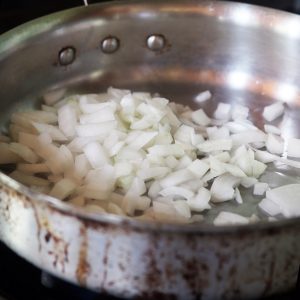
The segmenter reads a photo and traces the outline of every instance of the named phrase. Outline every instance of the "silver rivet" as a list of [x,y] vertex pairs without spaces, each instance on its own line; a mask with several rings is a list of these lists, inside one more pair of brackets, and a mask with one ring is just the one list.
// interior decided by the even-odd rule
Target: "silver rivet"
[[75,59],[76,55],[76,51],[75,48],[71,47],[65,47],[67,48],[63,48],[59,53],[59,61],[60,65],[65,66],[73,63]]
[[105,53],[109,54],[115,52],[119,47],[119,40],[115,37],[108,37],[104,39],[103,39],[101,43],[101,50]]
[[154,35],[150,35],[147,39],[147,46],[150,50],[154,51],[158,51],[163,49],[165,46],[166,41],[164,36],[162,35],[156,34],[152,34]]

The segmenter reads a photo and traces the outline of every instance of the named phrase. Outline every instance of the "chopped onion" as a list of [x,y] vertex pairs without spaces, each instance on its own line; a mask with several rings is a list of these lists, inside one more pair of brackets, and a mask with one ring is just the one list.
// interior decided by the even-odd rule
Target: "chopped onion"
[[214,117],[217,119],[226,120],[230,119],[231,111],[231,105],[226,103],[219,103],[217,107],[217,108],[214,113]]
[[255,183],[253,193],[255,195],[264,195],[267,190],[268,190],[269,186],[267,183],[260,182],[256,182],[258,183]]
[[56,183],[50,192],[50,195],[53,197],[63,200],[73,193],[75,191],[76,185],[74,182],[67,178],[64,178]]
[[195,97],[195,101],[198,103],[202,103],[210,99],[212,96],[210,92],[211,91],[205,91],[200,93]]
[[187,203],[192,211],[201,212],[204,210],[212,208],[211,207],[209,203],[209,202],[211,198],[211,194],[209,190],[203,187],[201,187],[198,191],[197,195],[194,197],[192,197],[187,199]]
[[275,216],[280,214],[281,212],[280,206],[276,204],[276,203],[271,200],[267,198],[264,198],[258,205],[259,208],[264,212],[270,216]]
[[[13,113],[9,127],[10,137],[0,135],[0,164],[11,163],[16,164],[16,169],[11,176],[36,191],[46,193],[93,213],[110,213],[135,217],[139,219],[185,223],[186,224],[203,220],[202,212],[214,208],[220,202],[234,200],[242,206],[243,201],[240,191],[240,186],[249,187],[254,186],[252,194],[262,196],[266,191],[266,198],[258,204],[262,211],[272,216],[279,214],[288,217],[300,215],[300,205],[296,195],[300,193],[299,185],[290,185],[268,190],[268,184],[258,181],[270,162],[300,168],[300,162],[281,157],[283,153],[291,157],[300,158],[300,140],[292,138],[285,144],[278,127],[264,123],[264,133],[248,119],[249,107],[238,104],[219,103],[213,115],[208,117],[202,107],[194,111],[187,106],[170,102],[164,98],[147,93],[109,88],[107,93],[97,94],[75,95],[61,99],[46,100],[48,105],[42,105],[42,110]],[[245,217],[230,212],[221,212],[214,220],[214,225],[243,224],[258,222],[257,216]],[[264,108],[263,117],[270,122],[284,113],[284,104],[276,103]],[[206,91],[196,96],[196,102],[207,101],[211,96],[210,92]]]
[[[269,133],[267,137],[266,143],[266,147],[269,152],[273,154],[282,154],[284,149],[284,143],[283,139],[271,133]],[[300,155],[300,150],[299,152],[299,157]],[[299,144],[300,146],[300,141]]]
[[238,188],[235,188],[235,199],[238,204],[242,204],[243,202],[243,200],[240,192]]
[[288,184],[290,185],[286,185],[279,187],[275,188],[266,192],[266,198],[270,200],[274,203],[279,206],[280,210],[281,213],[286,217],[293,217],[300,216],[300,184]]
[[284,106],[281,102],[277,102],[275,103],[265,107],[262,114],[265,119],[270,122],[274,120],[280,116],[284,113]]
[[159,194],[165,197],[170,196],[178,197],[178,196],[183,198],[188,199],[192,197],[193,197],[194,193],[191,191],[187,189],[180,187],[173,186],[164,189],[159,192]]
[[289,157],[293,157],[300,158],[300,139],[293,138],[289,138],[287,142],[287,154]]
[[211,187],[212,202],[217,203],[227,201],[233,199],[234,195],[234,188],[240,183],[240,179],[229,174],[223,174],[215,179]]
[[222,211],[224,212],[220,212],[216,218],[215,218],[213,223],[218,226],[225,225],[230,225],[243,224],[247,224],[249,223],[249,219],[236,213],[228,212]]

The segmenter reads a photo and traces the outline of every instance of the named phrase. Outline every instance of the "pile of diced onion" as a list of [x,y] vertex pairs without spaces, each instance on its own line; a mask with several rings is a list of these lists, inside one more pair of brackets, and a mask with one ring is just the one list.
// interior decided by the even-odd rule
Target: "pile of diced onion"
[[[263,198],[258,205],[261,212],[270,217],[282,216],[291,217],[300,215],[300,184],[290,184],[271,189],[267,183],[258,181],[269,163],[278,162],[300,169],[300,162],[291,158],[300,158],[300,139],[293,138],[284,139],[279,128],[266,123],[262,132],[248,119],[249,109],[244,106],[219,103],[212,117],[208,117],[203,108],[193,111],[189,107],[173,103],[164,98],[145,93],[111,88],[103,94],[74,95],[55,102],[52,98],[47,98],[40,110],[17,112],[12,115],[9,127],[9,135],[0,135],[0,164],[16,164],[16,169],[9,175],[14,179],[38,191],[80,207],[89,212],[109,213],[149,220],[186,223],[200,222],[207,211],[227,201],[234,201],[238,204],[242,204],[244,200],[239,189],[252,189],[253,195]],[[233,224],[246,224],[259,218],[243,216],[229,211],[221,211],[212,222],[216,225]],[[263,116],[267,123],[283,115],[285,106],[279,102],[264,108]],[[196,100],[200,102],[209,101],[211,97],[210,92],[206,91],[199,94]]]

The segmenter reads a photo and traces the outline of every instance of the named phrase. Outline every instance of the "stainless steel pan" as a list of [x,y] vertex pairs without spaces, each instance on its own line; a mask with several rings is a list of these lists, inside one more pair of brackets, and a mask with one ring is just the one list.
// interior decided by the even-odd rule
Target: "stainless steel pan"
[[[0,37],[0,116],[3,127],[13,110],[35,105],[45,92],[53,91],[66,93],[100,91],[110,86],[157,92],[176,101],[196,107],[195,96],[204,89],[210,89],[214,96],[205,109],[212,110],[219,101],[244,103],[251,108],[252,117],[259,126],[263,123],[260,117],[262,107],[276,100],[285,101],[289,107],[287,116],[280,124],[285,135],[300,136],[300,100],[299,96],[300,72],[300,18],[296,15],[248,5],[208,1],[146,1],[116,2],[72,9],[39,19],[12,30]],[[17,253],[39,267],[62,278],[93,290],[126,297],[181,299],[250,299],[286,291],[295,287],[300,259],[300,218],[267,223],[263,222],[253,225],[216,228],[210,225],[184,226],[165,224],[150,224],[111,215],[91,215],[46,196],[33,193],[0,172],[0,239]],[[275,180],[284,174],[278,171]]]

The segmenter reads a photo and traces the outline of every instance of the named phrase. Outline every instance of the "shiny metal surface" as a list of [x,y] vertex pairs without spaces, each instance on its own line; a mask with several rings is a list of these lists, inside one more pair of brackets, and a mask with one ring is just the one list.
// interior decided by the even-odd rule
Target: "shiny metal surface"
[[165,46],[165,37],[163,35],[153,34],[155,35],[150,35],[147,39],[147,46],[150,50],[157,51],[162,50]]
[[59,52],[59,61],[60,65],[65,66],[70,64],[73,63],[76,57],[76,50],[72,47],[67,47],[63,49]]
[[119,42],[118,38],[114,37],[106,37],[101,43],[101,48],[104,53],[114,53],[119,47],[120,42]]
[[[252,118],[258,126],[262,126],[261,112],[264,106],[278,100],[286,103],[287,111],[282,121],[277,124],[286,136],[300,137],[300,100],[299,95],[300,71],[300,18],[294,15],[248,5],[209,1],[166,1],[144,1],[116,2],[74,9],[49,16],[20,27],[0,37],[0,115],[3,128],[12,110],[35,106],[46,92],[64,90],[65,93],[103,91],[109,86],[156,92],[175,101],[195,107],[200,106],[194,100],[199,92],[209,89],[213,95],[213,100],[203,106],[211,112],[220,101],[244,104],[250,107]],[[35,194],[0,173],[0,238],[18,253],[33,263],[61,277],[94,290],[125,296],[141,296],[155,299],[166,297],[185,299],[248,299],[269,295],[293,288],[296,283],[300,257],[300,218],[270,223],[230,227],[161,225],[144,223],[116,216],[86,214],[48,197]],[[120,45],[119,50],[109,55],[99,51],[99,43],[109,36],[119,37]],[[69,45],[76,47],[76,60],[66,67],[60,65],[57,53]],[[147,38],[153,35],[163,35],[166,39],[162,51],[148,51]],[[285,176],[284,170],[277,170],[278,177]]]

